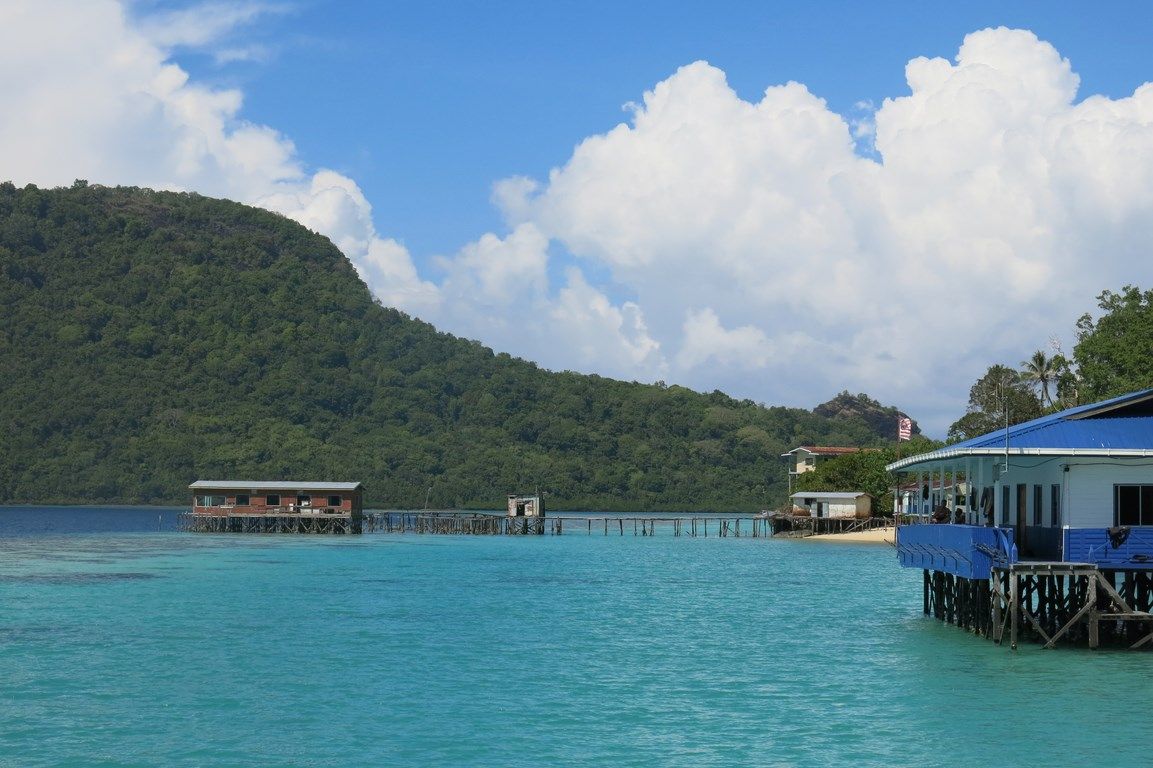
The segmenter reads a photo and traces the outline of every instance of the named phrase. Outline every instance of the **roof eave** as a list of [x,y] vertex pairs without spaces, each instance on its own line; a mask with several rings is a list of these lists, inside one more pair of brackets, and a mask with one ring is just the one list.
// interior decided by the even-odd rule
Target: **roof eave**
[[992,456],[1062,456],[1092,458],[1146,458],[1153,457],[1153,449],[1079,448],[1011,448],[981,447],[983,448],[944,449],[903,459],[886,465],[886,470],[892,472],[899,471],[914,465],[933,463],[950,459],[965,457]]

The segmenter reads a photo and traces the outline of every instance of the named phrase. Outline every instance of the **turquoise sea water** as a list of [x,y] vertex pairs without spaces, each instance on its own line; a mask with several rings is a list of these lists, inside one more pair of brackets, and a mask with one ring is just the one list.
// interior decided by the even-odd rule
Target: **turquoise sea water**
[[0,766],[864,766],[1148,764],[1149,654],[1025,648],[1017,654],[920,615],[920,572],[900,570],[890,547],[776,540],[613,536],[461,537],[378,534],[344,538],[213,536],[174,532],[175,510],[0,509]]

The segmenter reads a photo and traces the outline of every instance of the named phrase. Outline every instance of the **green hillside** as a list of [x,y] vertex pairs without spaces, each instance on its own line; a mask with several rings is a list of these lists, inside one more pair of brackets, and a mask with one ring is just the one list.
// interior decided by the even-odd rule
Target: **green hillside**
[[443,333],[375,302],[349,262],[329,241],[278,215],[226,201],[130,188],[101,188],[80,183],[51,191],[0,183],[0,420],[0,502],[185,502],[187,483],[198,478],[361,480],[374,506],[499,507],[508,492],[546,491],[553,509],[756,509],[783,500],[786,481],[781,453],[800,443],[879,444],[892,435],[879,435],[860,415],[825,417],[804,410],[766,407],[724,396],[552,371]]

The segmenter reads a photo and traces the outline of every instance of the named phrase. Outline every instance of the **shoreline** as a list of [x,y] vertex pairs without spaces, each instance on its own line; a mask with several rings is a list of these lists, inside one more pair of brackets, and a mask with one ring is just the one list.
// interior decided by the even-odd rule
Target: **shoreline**
[[858,543],[881,544],[894,546],[895,538],[895,527],[885,527],[847,533],[834,533],[820,534],[804,537],[800,540],[807,541],[815,541],[839,543]]

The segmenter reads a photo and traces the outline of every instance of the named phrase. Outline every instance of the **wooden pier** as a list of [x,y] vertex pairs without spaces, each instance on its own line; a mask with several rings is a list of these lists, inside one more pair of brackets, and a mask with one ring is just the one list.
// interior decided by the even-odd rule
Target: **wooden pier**
[[179,530],[203,533],[297,534],[358,534],[362,532],[362,518],[348,514],[284,512],[212,514],[184,512],[179,517]]
[[594,517],[586,516],[513,517],[483,513],[449,512],[388,511],[364,513],[363,531],[372,532],[458,535],[564,535],[581,534],[653,536],[659,533],[676,537],[741,537],[766,538],[772,535],[769,518],[757,516],[737,517],[672,516],[668,517],[640,516],[633,517],[615,516]]
[[1092,564],[1057,562],[1020,562],[993,568],[989,579],[970,579],[947,572],[923,570],[923,613],[1001,643],[1007,642],[1014,651],[1022,641],[1036,642],[1049,649],[1061,644],[1139,648],[1153,648],[1153,572],[1146,570],[1103,570]]
[[825,534],[848,533],[894,526],[893,517],[869,517],[865,518],[845,517],[815,517],[808,515],[796,515],[784,513],[775,513],[768,517],[773,535],[796,538]]

